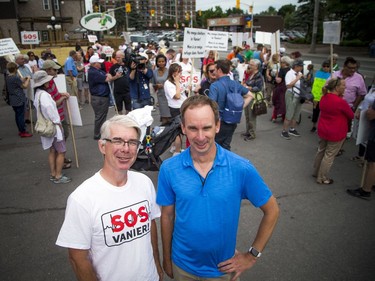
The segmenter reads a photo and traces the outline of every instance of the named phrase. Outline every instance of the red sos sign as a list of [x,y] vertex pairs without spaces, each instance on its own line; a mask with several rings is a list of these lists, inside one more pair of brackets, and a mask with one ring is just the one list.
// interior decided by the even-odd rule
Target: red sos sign
[[148,221],[149,217],[147,210],[145,206],[142,206],[135,210],[130,210],[126,211],[123,215],[118,214],[111,217],[112,229],[113,232],[118,232],[122,231],[125,227],[131,228],[135,226],[138,223],[143,223]]
[[39,44],[39,39],[38,32],[36,31],[22,31],[21,34],[22,44]]
[[24,34],[23,37],[25,40],[33,40],[37,39],[38,35],[37,37],[37,34]]

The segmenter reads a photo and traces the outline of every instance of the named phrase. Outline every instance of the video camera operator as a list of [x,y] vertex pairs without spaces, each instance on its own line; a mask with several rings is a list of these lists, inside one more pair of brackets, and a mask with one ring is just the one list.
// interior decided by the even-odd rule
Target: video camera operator
[[146,54],[142,53],[131,60],[130,65],[130,72],[129,76],[130,80],[130,92],[132,103],[132,109],[142,108],[147,105],[152,105],[152,99],[151,97],[149,83],[153,76],[153,73],[151,69],[147,67],[147,63],[148,57]]

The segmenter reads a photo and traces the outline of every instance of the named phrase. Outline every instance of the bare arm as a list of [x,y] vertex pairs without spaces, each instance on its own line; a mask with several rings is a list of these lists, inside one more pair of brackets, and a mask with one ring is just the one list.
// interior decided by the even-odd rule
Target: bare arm
[[244,103],[243,108],[245,108],[251,101],[254,97],[252,93],[250,91],[245,95],[243,96],[244,100]]
[[367,119],[370,120],[370,121],[375,119],[375,110],[370,107],[370,109],[369,107],[366,113]]
[[22,83],[21,87],[24,89],[28,88],[30,81],[30,77],[28,76],[24,78],[22,78]]
[[89,251],[87,250],[83,250],[68,248],[69,254],[69,258],[78,281],[98,281],[95,271],[89,257]]
[[151,225],[151,241],[153,250],[153,254],[155,263],[159,277],[160,280],[163,280],[163,276],[164,274],[163,270],[161,266],[159,253],[158,242],[157,226],[155,220],[152,220]]
[[169,206],[163,206],[162,208],[161,221],[161,230],[163,250],[163,267],[165,272],[169,277],[173,279],[173,273],[171,256],[172,246],[172,235],[174,227],[175,213],[175,208],[174,204]]
[[[270,238],[272,234],[278,218],[279,214],[279,209],[275,198],[271,196],[267,203],[260,208],[263,212],[263,217],[259,226],[258,231],[252,246],[259,251],[262,252]],[[232,281],[236,280],[243,272],[251,268],[256,262],[257,258],[247,252],[243,253],[236,251],[235,255],[230,259],[222,262],[218,265],[220,270],[225,273],[230,273],[235,272],[235,274],[231,280]]]

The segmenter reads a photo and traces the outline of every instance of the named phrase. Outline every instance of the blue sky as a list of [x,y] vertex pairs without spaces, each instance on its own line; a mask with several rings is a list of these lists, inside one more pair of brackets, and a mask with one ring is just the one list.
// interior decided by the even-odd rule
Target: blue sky
[[[248,10],[249,5],[253,4],[253,13],[259,13],[268,9],[269,6],[272,6],[278,10],[281,6],[289,4],[297,5],[298,0],[256,0],[242,0],[240,7],[244,10]],[[230,8],[235,7],[236,3],[236,0],[229,0],[231,1],[225,0],[196,0],[196,9],[206,10],[212,8],[216,6],[220,6],[224,11]]]

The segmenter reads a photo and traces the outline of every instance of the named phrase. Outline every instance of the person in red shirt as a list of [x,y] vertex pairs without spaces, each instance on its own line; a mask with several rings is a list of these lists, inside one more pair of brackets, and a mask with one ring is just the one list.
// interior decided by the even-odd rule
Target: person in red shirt
[[335,78],[330,80],[323,89],[324,94],[320,102],[320,117],[318,123],[319,146],[315,157],[314,168],[314,175],[318,184],[332,184],[334,180],[328,178],[328,174],[335,158],[345,140],[348,129],[348,122],[354,118],[354,114],[347,102],[343,98],[345,87],[345,80],[340,78]]

